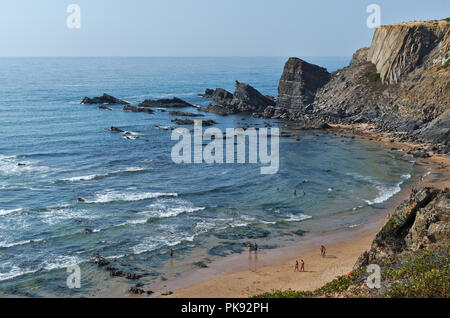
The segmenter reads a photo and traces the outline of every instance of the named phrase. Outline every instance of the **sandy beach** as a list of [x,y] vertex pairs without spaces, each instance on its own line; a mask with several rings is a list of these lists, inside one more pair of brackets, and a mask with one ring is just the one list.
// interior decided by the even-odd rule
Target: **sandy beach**
[[[349,273],[360,255],[365,251],[369,249],[376,234],[386,222],[388,215],[393,213],[398,205],[409,196],[411,189],[426,186],[441,188],[450,187],[450,158],[445,156],[432,154],[430,158],[416,160],[420,163],[426,165],[428,172],[416,183],[404,188],[386,203],[386,207],[368,223],[352,229],[347,229],[308,237],[302,246],[292,246],[265,251],[261,253],[247,252],[237,255],[233,255],[212,263],[208,268],[198,270],[188,276],[166,282],[163,286],[157,286],[157,290],[172,290],[173,294],[167,297],[186,298],[230,298],[247,297],[273,290],[295,290],[312,291],[331,281],[337,277]],[[392,142],[389,136],[382,136],[363,130],[354,131],[342,126],[337,128],[340,133],[347,133],[363,138],[370,138],[376,142],[388,144],[405,152],[419,145],[397,142]],[[305,272],[294,272],[295,262],[303,259],[305,263]],[[322,257],[320,253],[320,247],[323,243],[327,249],[327,257]],[[161,294],[155,293],[155,297]]]

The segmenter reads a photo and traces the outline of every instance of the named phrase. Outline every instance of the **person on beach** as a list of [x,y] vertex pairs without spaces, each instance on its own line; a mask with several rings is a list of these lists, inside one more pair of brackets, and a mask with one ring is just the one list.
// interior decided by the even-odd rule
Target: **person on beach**
[[322,257],[325,257],[326,253],[326,249],[325,246],[322,245],[321,248],[321,253]]
[[296,262],[294,272],[298,272],[299,270],[299,263],[297,259]]
[[255,241],[254,246],[255,252],[257,252],[258,248],[258,246],[256,242]]
[[170,249],[170,257],[173,257],[174,253],[173,249]]
[[302,258],[301,262],[301,266],[300,271],[304,272],[305,271],[304,262]]
[[249,242],[248,244],[248,251],[251,252],[252,248],[252,246]]

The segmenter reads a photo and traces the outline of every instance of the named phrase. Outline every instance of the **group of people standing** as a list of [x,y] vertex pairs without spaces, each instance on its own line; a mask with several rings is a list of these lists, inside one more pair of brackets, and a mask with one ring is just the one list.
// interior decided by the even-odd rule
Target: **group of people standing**
[[[296,260],[296,262],[294,272],[304,272],[305,270],[305,264],[303,259],[301,259],[300,262],[300,264],[298,260]],[[323,245],[321,245],[320,252],[321,252],[321,256],[324,257],[326,256],[326,247]]]

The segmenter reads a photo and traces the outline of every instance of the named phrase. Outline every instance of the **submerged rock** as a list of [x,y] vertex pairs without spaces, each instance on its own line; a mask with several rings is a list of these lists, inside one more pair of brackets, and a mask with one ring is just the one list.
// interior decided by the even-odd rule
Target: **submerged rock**
[[120,104],[125,105],[130,104],[127,102],[119,99],[107,94],[103,94],[102,96],[92,98],[86,97],[82,100],[81,104],[105,104],[109,105]]
[[107,110],[112,111],[112,109],[106,106],[102,105],[98,106],[98,109]]
[[149,114],[153,114],[154,112],[154,111],[148,108],[144,107],[138,107],[129,105],[125,105],[123,109],[124,111],[139,112],[144,112]]
[[[181,119],[177,118],[173,120],[170,121],[180,125],[194,125],[194,120],[190,119]],[[202,126],[211,126],[216,124],[218,123],[213,120],[202,120]]]
[[195,117],[200,117],[204,116],[203,114],[193,113],[178,111],[171,111],[170,110],[169,115],[174,116],[178,116]]
[[125,131],[119,128],[112,126],[111,126],[109,130],[112,132],[119,133],[124,133]]
[[175,97],[171,99],[147,100],[145,100],[138,105],[138,106],[145,107],[157,107],[161,108],[180,107],[194,107],[193,105],[181,99]]

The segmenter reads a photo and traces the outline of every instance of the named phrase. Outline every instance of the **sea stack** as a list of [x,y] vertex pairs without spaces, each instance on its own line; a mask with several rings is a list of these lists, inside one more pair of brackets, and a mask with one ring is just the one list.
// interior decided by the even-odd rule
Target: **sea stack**
[[330,74],[326,69],[313,64],[311,64],[298,58],[290,57],[285,66],[282,76],[279,82],[278,93],[278,97],[276,107],[281,109],[300,110],[306,107],[314,101],[314,97],[318,89],[324,86],[330,79]]

